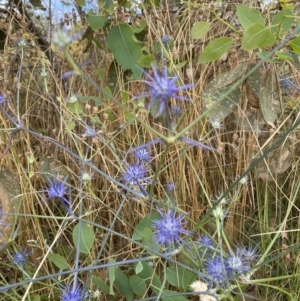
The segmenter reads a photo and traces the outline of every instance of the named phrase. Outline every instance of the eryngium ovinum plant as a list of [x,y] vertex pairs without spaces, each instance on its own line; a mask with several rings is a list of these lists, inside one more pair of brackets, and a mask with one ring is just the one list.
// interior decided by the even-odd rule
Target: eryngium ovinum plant
[[[146,79],[144,81],[148,89],[146,93],[136,96],[135,101],[140,98],[149,98],[146,108],[151,110],[153,117],[162,119],[166,127],[167,140],[162,133],[156,139],[134,147],[128,150],[125,157],[123,175],[116,180],[106,176],[115,183],[123,182],[123,187],[127,187],[129,191],[137,191],[136,195],[140,195],[149,200],[151,210],[150,214],[143,218],[134,233],[131,241],[143,249],[141,256],[119,262],[119,265],[134,265],[134,272],[137,276],[131,281],[139,281],[143,291],[136,289],[142,297],[153,294],[149,300],[193,294],[199,295],[201,300],[221,300],[227,298],[231,299],[233,294],[243,294],[243,288],[250,282],[257,256],[257,249],[250,246],[238,246],[233,250],[227,240],[223,230],[225,220],[231,203],[220,196],[214,203],[210,202],[210,218],[216,226],[215,232],[210,234],[203,232],[199,237],[199,224],[188,218],[187,214],[181,209],[176,198],[176,182],[170,182],[166,183],[165,197],[160,200],[154,198],[153,193],[158,173],[162,167],[162,163],[172,144],[179,142],[186,144],[190,147],[200,147],[209,152],[215,152],[215,148],[182,135],[176,135],[178,119],[182,118],[183,111],[179,104],[170,107],[171,101],[180,101],[193,102],[188,96],[180,96],[193,86],[192,84],[178,85],[179,77],[175,76],[170,76],[168,68],[164,62],[162,69],[158,66],[152,66],[151,74],[144,71]],[[77,220],[79,229],[84,227],[82,216],[82,204],[76,207],[68,183],[68,175],[63,178],[56,177],[47,179],[48,183],[45,189],[46,197],[44,201],[39,203],[46,205],[53,200],[59,200],[65,213],[71,219],[63,221],[62,229],[72,220]],[[80,253],[78,245],[75,257],[74,272],[70,271],[71,276],[62,281],[50,276],[57,284],[56,295],[63,301],[78,301],[101,297],[100,291],[88,292],[88,284],[83,286],[79,280],[79,273],[90,271],[87,267],[81,267]],[[27,267],[31,264],[28,259],[33,250],[25,248],[11,255],[11,262],[23,272],[26,277],[23,284],[30,283],[30,276],[27,272]],[[5,107],[5,98],[0,95],[0,110],[18,129],[45,139],[47,138],[37,134],[24,126],[17,116],[10,116]],[[150,149],[155,147],[159,144],[165,144],[165,148],[162,154],[162,158],[153,175],[151,166],[152,154]],[[93,138],[98,135],[94,129],[86,125],[85,135],[89,138]],[[104,250],[108,238],[113,231],[114,222],[108,230],[99,254]],[[97,174],[105,175],[91,163],[79,161],[94,170]],[[81,186],[90,179],[90,174],[83,173],[80,179]],[[117,264],[106,263],[96,268],[113,268]],[[135,198],[129,193],[122,199],[130,198],[135,202]],[[67,40],[59,46],[66,51]],[[6,284],[0,291],[16,286]],[[80,234],[76,240],[80,246]],[[124,282],[128,278],[122,274]],[[75,158],[80,159],[76,154],[72,153]],[[47,140],[55,144],[53,139]],[[94,270],[97,266],[93,266],[90,270]],[[177,288],[169,290],[170,286]],[[78,191],[83,191],[80,186]],[[35,278],[35,281],[43,279]],[[152,268],[155,263],[156,269]]]

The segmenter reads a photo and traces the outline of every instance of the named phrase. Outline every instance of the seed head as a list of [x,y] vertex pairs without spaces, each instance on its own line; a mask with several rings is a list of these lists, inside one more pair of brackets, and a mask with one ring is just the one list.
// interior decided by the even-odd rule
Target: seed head
[[166,244],[168,245],[177,244],[182,240],[180,236],[182,234],[189,234],[189,232],[182,227],[186,224],[183,220],[186,217],[183,215],[179,215],[181,216],[176,217],[176,213],[175,210],[168,210],[166,214],[165,214],[161,211],[158,209],[159,215],[160,213],[161,219],[159,220],[154,220],[153,225],[156,229],[155,233],[158,245],[162,245]]

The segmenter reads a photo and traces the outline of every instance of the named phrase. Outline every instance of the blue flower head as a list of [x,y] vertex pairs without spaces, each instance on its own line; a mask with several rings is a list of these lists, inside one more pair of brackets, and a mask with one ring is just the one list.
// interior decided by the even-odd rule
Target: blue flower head
[[170,40],[168,36],[164,36],[161,38],[161,42],[164,44],[168,44]]
[[211,278],[211,282],[214,283],[225,285],[227,283],[228,279],[228,275],[231,274],[231,270],[228,266],[227,262],[220,257],[221,256],[217,256],[215,257],[211,257],[207,262],[205,266],[206,271],[207,273]]
[[177,244],[182,240],[180,236],[182,234],[189,234],[189,231],[188,231],[182,228],[186,223],[182,220],[186,217],[183,215],[179,215],[181,216],[176,217],[176,213],[175,210],[168,210],[166,214],[165,214],[158,209],[159,215],[160,213],[161,219],[159,220],[154,220],[153,225],[156,229],[155,233],[158,245],[168,245]]
[[175,82],[178,80],[178,76],[171,78],[168,77],[168,73],[166,65],[163,69],[162,73],[159,73],[156,68],[152,66],[153,76],[146,72],[145,73],[148,80],[143,81],[150,87],[150,91],[138,97],[150,97],[151,99],[149,103],[146,107],[148,109],[150,108],[159,102],[159,106],[156,118],[157,117],[162,115],[165,109],[168,109],[168,99],[173,98],[180,100],[188,100],[190,99],[177,95],[177,92],[184,90],[193,86],[192,84],[189,84],[177,87]]
[[148,194],[142,184],[148,184],[151,182],[149,178],[148,176],[147,178],[147,173],[149,169],[145,167],[143,163],[138,163],[131,165],[127,163],[125,163],[126,165],[126,169],[121,180],[125,181],[127,185],[137,184],[144,195],[147,196]]
[[0,104],[3,104],[5,101],[5,97],[1,95],[0,96]]
[[239,251],[238,249],[236,253],[237,254],[232,254],[225,260],[227,268],[228,274],[228,278],[233,278],[242,274],[250,271],[250,268],[249,263],[244,260]]
[[28,258],[30,254],[30,252],[25,249],[26,250],[18,251],[20,252],[15,252],[15,254],[13,256],[13,260],[14,264],[21,266],[23,266],[26,261]]
[[166,188],[167,192],[174,192],[176,188],[176,184],[173,182],[171,181],[166,184]]
[[59,198],[63,198],[67,192],[66,181],[68,177],[67,177],[62,181],[61,181],[56,178],[55,177],[53,181],[47,177],[49,184],[49,186],[47,190],[48,192],[49,199],[57,197]]
[[148,150],[146,149],[148,148],[141,148],[135,151],[135,157],[137,160],[146,162],[150,161],[151,157],[151,156]]
[[256,259],[260,256],[257,254],[257,251],[258,247],[253,247],[249,245],[248,247],[238,247],[236,252],[238,253],[243,260],[245,262],[250,265],[251,264],[255,263]]
[[61,301],[81,301],[83,296],[83,292],[80,286],[79,286],[74,289],[69,286],[66,286],[64,290],[62,292],[60,296]]
[[209,236],[205,235],[201,235],[199,241],[202,246],[207,247],[214,247],[214,243],[212,239]]
[[176,117],[180,117],[182,114],[182,110],[180,106],[175,106],[171,108],[171,114]]
[[62,181],[56,178],[53,179],[55,180],[52,180],[47,177],[49,184],[48,188],[47,189],[48,195],[48,199],[57,198],[59,198],[62,202],[63,205],[70,214],[73,215],[73,213],[70,207],[72,206],[65,196],[67,194],[68,190],[66,183],[68,177],[67,175],[63,181]]

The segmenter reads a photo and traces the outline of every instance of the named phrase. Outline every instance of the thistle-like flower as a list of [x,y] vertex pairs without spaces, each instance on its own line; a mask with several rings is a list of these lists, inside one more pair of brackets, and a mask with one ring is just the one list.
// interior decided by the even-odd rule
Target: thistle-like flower
[[188,231],[182,228],[187,223],[182,220],[186,217],[183,215],[179,215],[177,218],[175,210],[168,210],[166,214],[165,214],[161,211],[158,209],[159,215],[160,213],[161,219],[159,220],[154,220],[153,225],[156,229],[155,233],[158,245],[167,245],[178,244],[182,241],[181,234],[189,234],[189,231]]
[[171,108],[171,114],[175,117],[180,117],[182,114],[182,110],[180,106],[175,106]]
[[59,29],[57,31],[53,33],[52,40],[53,43],[57,45],[60,49],[64,49],[67,46],[73,41],[78,39],[82,34],[82,32],[79,32],[73,35],[70,35],[67,31]]
[[148,150],[146,149],[148,148],[142,148],[135,151],[135,157],[137,160],[146,162],[150,161],[151,157],[151,156]]
[[245,262],[250,265],[251,264],[255,263],[256,259],[260,256],[257,253],[258,246],[254,247],[253,247],[249,245],[248,247],[238,247],[236,253],[238,253],[240,255],[244,262]]
[[164,67],[161,74],[157,71],[155,67],[152,66],[153,76],[146,72],[145,73],[148,80],[143,81],[150,87],[150,91],[144,94],[139,96],[138,98],[145,97],[150,97],[151,99],[149,103],[146,107],[148,109],[155,105],[156,103],[160,101],[158,108],[157,117],[163,114],[164,110],[168,110],[168,99],[173,98],[180,100],[184,100],[188,101],[191,99],[184,97],[176,95],[179,91],[187,89],[194,85],[190,84],[176,87],[176,81],[178,80],[178,76],[169,79],[168,74],[167,67]]
[[63,205],[70,214],[71,215],[73,215],[73,213],[71,209],[71,206],[70,201],[65,197],[66,193],[67,195],[68,189],[66,185],[66,181],[68,177],[67,175],[63,181],[62,181],[55,178],[52,180],[48,178],[49,185],[47,189],[48,195],[48,199],[59,198],[61,201]]
[[246,273],[250,271],[250,268],[249,263],[244,260],[239,251],[241,251],[238,249],[236,253],[237,254],[232,254],[225,260],[226,262],[228,278],[234,278],[244,273]]
[[23,266],[26,261],[28,258],[30,254],[30,252],[28,250],[24,249],[24,250],[17,252],[16,251],[14,255],[13,256],[13,260],[14,264],[21,266]]
[[66,286],[64,290],[62,292],[60,296],[61,301],[81,301],[83,298],[83,292],[81,287],[79,286],[78,285],[75,289],[70,287],[71,286]]
[[229,275],[231,275],[232,270],[228,267],[228,263],[219,256],[217,256],[209,259],[206,264],[205,267],[207,273],[211,278],[211,282],[214,283],[225,285],[229,279],[228,278]]
[[201,235],[199,241],[199,243],[203,246],[208,248],[209,247],[214,247],[214,243],[213,241],[209,236],[205,235]]
[[176,188],[176,184],[175,183],[171,181],[172,182],[168,182],[166,185],[166,188],[167,192],[174,192]]
[[0,96],[0,104],[3,104],[5,101],[5,97],[1,95]]
[[139,163],[131,165],[127,163],[125,163],[126,165],[126,169],[121,180],[125,181],[127,185],[137,184],[139,187],[141,191],[145,196],[148,195],[148,194],[143,186],[143,184],[149,184],[151,181],[149,177],[147,177],[147,173],[149,169],[145,167],[143,163]]

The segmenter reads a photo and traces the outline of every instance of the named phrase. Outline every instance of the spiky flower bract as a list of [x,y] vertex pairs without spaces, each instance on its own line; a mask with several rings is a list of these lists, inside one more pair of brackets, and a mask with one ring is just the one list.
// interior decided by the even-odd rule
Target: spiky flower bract
[[183,229],[183,226],[187,223],[182,220],[186,217],[183,215],[179,215],[177,218],[175,210],[168,210],[166,214],[165,214],[160,210],[158,208],[159,215],[160,213],[161,219],[159,220],[154,220],[153,225],[156,229],[155,234],[157,241],[158,245],[167,245],[178,244],[182,241],[181,234],[189,234],[189,231]]
[[246,273],[250,271],[250,268],[249,263],[246,262],[243,258],[239,252],[238,252],[235,254],[233,253],[225,260],[227,268],[228,274],[227,272],[228,278],[232,278],[231,279],[240,275],[244,273]]
[[171,108],[171,114],[176,117],[180,117],[182,114],[182,110],[180,106],[175,106]]
[[127,163],[125,163],[126,165],[126,169],[121,180],[125,181],[127,185],[137,184],[139,187],[141,191],[145,196],[148,195],[148,194],[142,185],[143,184],[148,184],[152,181],[147,177],[147,173],[149,169],[145,167],[143,163],[138,163],[131,165]]
[[71,209],[71,205],[70,202],[65,196],[68,191],[68,189],[66,185],[66,182],[68,177],[67,175],[63,181],[62,179],[62,181],[56,178],[55,178],[52,180],[48,178],[49,185],[47,189],[49,199],[58,198],[61,200],[63,205],[70,214],[73,215],[73,213]]
[[148,148],[141,148],[135,151],[135,157],[137,160],[146,162],[150,161],[151,157],[151,156],[148,150],[146,149]]
[[176,184],[173,182],[169,182],[166,184],[166,188],[167,192],[174,192],[176,188]]
[[71,286],[66,286],[64,290],[62,292],[60,296],[61,301],[81,301],[83,296],[83,292],[80,286],[77,286],[75,289],[70,287]]
[[209,236],[205,235],[201,235],[199,241],[202,246],[207,247],[212,247],[214,246],[214,242],[213,241]]
[[3,104],[5,101],[5,97],[1,95],[0,96],[0,104]]
[[207,273],[211,278],[211,282],[214,283],[225,285],[229,279],[228,280],[228,275],[231,274],[231,270],[229,269],[228,265],[225,260],[219,256],[215,256],[217,257],[212,257],[206,262],[205,267]]
[[157,117],[163,114],[164,110],[168,109],[168,99],[173,98],[180,100],[185,100],[189,101],[188,98],[177,95],[179,91],[187,89],[194,85],[190,84],[176,87],[176,81],[178,80],[178,76],[171,78],[168,77],[168,73],[166,65],[163,69],[162,73],[159,73],[157,69],[152,65],[153,76],[146,72],[145,73],[148,79],[143,81],[150,87],[150,91],[144,94],[139,97],[150,97],[151,99],[149,103],[145,108],[150,108],[155,105],[160,100],[158,107]]
[[253,247],[249,245],[250,246],[246,247],[242,246],[237,248],[237,254],[238,252],[243,260],[244,261],[250,265],[251,264],[255,263],[256,259],[260,256],[257,254],[257,251],[258,247]]
[[30,252],[29,251],[25,249],[25,250],[20,251],[16,252],[15,253],[13,256],[13,260],[14,264],[21,266],[23,266],[26,261],[28,258],[30,254]]

